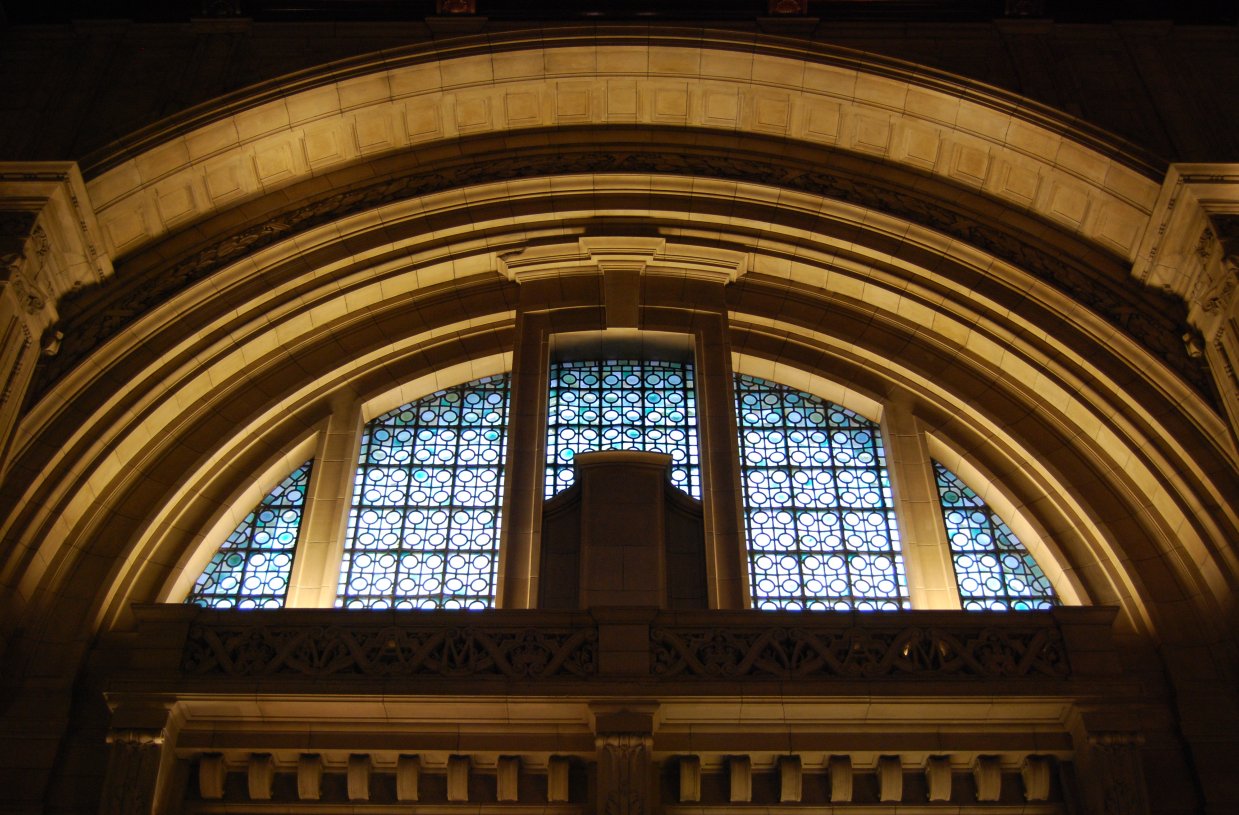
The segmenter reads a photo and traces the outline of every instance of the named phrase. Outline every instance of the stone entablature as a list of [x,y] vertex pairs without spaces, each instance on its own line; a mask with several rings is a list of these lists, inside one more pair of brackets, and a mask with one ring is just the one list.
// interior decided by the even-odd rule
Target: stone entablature
[[129,648],[131,669],[113,673],[116,689],[228,693],[234,679],[249,693],[257,682],[275,692],[288,683],[300,687],[304,680],[343,682],[363,694],[368,682],[414,681],[419,692],[467,693],[472,681],[484,692],[495,677],[517,682],[595,683],[618,677],[642,677],[664,693],[686,683],[700,690],[717,681],[782,682],[786,694],[803,682],[806,693],[820,693],[822,683],[887,682],[959,682],[960,693],[975,694],[977,682],[991,684],[986,693],[1017,695],[1067,687],[1061,684],[1106,677],[1112,691],[1118,670],[1109,628],[1117,610],[1106,607],[1062,607],[1046,612],[994,613],[947,611],[805,613],[753,611],[659,611],[653,608],[596,608],[589,611],[502,610],[485,611],[217,610],[188,605],[136,606],[137,637]]
[[[466,804],[475,812],[628,813],[699,813],[735,804],[764,805],[795,813],[828,804],[862,812],[881,806],[950,802],[968,812],[1061,813],[1070,801],[1114,797],[1113,785],[1076,782],[1073,768],[1112,761],[1116,749],[1143,739],[1130,712],[1147,707],[1151,727],[1165,714],[1139,683],[1122,678],[1112,637],[1113,607],[1071,607],[1030,613],[922,612],[798,613],[597,608],[586,611],[372,612],[329,610],[224,611],[187,606],[135,606],[136,629],[107,638],[113,666],[100,678],[114,712],[109,800],[161,811],[223,812],[238,806],[276,811],[282,806],[381,809],[398,804],[428,813]],[[1136,786],[1117,812],[1146,813],[1140,756],[1127,751],[1123,784]]]

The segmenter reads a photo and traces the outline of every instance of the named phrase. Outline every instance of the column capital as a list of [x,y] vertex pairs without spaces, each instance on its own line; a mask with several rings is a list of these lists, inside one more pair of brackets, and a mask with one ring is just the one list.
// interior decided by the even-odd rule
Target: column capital
[[19,309],[39,332],[56,323],[60,299],[70,291],[103,282],[113,274],[112,264],[99,239],[99,229],[84,182],[76,164],[72,162],[0,162],[0,283],[11,290]]

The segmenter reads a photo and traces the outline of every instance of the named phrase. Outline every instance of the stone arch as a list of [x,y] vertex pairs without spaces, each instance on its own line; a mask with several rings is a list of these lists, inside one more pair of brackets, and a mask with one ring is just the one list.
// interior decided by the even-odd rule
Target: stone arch
[[92,162],[70,196],[91,213],[79,220],[116,272],[56,301],[62,352],[41,365],[15,439],[0,506],[7,548],[3,582],[14,589],[2,618],[14,677],[34,673],[71,688],[94,637],[128,630],[130,602],[171,599],[208,531],[253,489],[252,482],[330,435],[330,421],[378,397],[440,376],[461,381],[510,362],[521,306],[517,267],[536,267],[567,285],[598,286],[590,239],[632,239],[650,248],[644,262],[684,276],[729,269],[726,306],[735,367],[878,408],[897,433],[913,427],[1003,487],[1062,556],[1061,569],[1083,599],[1122,607],[1120,630],[1168,653],[1233,644],[1238,526],[1234,450],[1202,368],[1182,350],[1183,302],[1134,284],[1129,274],[1156,228],[1160,168],[1104,135],[1035,105],[982,86],[869,55],[724,34],[599,37],[571,31],[544,41],[521,34],[416,47],[339,64],[238,94],[141,132]]

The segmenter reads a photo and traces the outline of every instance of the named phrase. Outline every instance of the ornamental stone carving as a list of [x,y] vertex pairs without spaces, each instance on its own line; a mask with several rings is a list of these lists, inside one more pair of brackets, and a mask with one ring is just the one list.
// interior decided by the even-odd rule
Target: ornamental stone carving
[[1071,674],[1060,632],[1052,628],[1038,627],[1015,629],[944,630],[914,627],[886,628],[746,628],[657,628],[651,631],[653,672],[664,677],[681,676],[727,679],[739,677],[775,679],[963,677],[992,678],[1038,677],[1065,678]]
[[536,680],[560,677],[586,677],[597,672],[597,634],[595,629],[574,630],[566,629],[369,627],[358,625],[347,626],[241,625],[195,625],[189,632],[181,666],[186,674],[240,677],[291,675],[314,677],[341,675],[397,676],[434,675],[446,677],[490,675]]
[[65,347],[55,361],[41,367],[34,390],[43,393],[100,345],[161,302],[216,271],[278,241],[340,218],[401,201],[467,186],[546,175],[622,173],[651,173],[759,183],[844,201],[898,217],[951,236],[1017,266],[1062,291],[1151,350],[1203,394],[1211,398],[1206,367],[1189,357],[1177,339],[1188,323],[1182,300],[1150,290],[1136,291],[1084,263],[1041,249],[1033,236],[1024,237],[983,221],[960,208],[954,209],[915,191],[789,163],[773,164],[748,157],[634,151],[570,152],[549,156],[498,156],[489,160],[422,173],[412,173],[330,195],[283,212],[261,224],[250,226],[175,262],[111,288],[66,301],[62,310],[67,325]]
[[603,815],[645,815],[648,808],[648,789],[650,782],[651,753],[653,741],[652,735],[637,733],[602,734],[597,738],[598,758],[599,811]]

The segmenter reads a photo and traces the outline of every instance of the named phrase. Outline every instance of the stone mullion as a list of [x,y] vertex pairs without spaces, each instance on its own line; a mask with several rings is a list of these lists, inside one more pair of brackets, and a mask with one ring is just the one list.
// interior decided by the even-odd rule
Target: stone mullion
[[707,575],[710,607],[722,609],[746,608],[751,600],[748,574],[745,530],[742,514],[743,498],[739,464],[738,437],[733,372],[726,314],[720,297],[719,310],[713,315],[698,315],[695,348],[698,396],[698,421],[702,476],[702,490],[707,558]]
[[885,405],[881,425],[908,583],[909,599],[915,609],[960,609],[961,605],[927,440],[908,402],[897,399]]
[[546,448],[546,414],[549,368],[549,321],[545,311],[528,311],[524,303],[529,288],[522,286],[522,307],[517,319],[517,332],[510,383],[510,407],[506,453],[497,605],[502,608],[534,608],[538,605],[541,536]]
[[328,608],[334,606],[338,588],[362,435],[364,429],[360,404],[350,399],[336,405],[319,435],[313,466],[305,500],[305,509],[285,607]]

